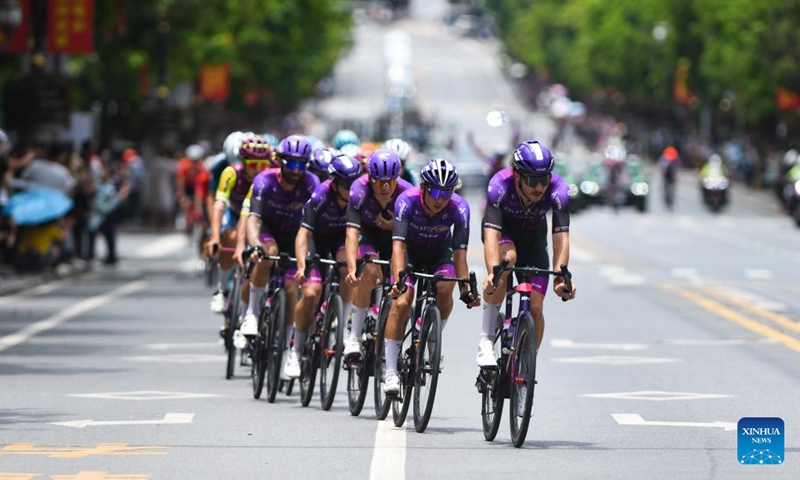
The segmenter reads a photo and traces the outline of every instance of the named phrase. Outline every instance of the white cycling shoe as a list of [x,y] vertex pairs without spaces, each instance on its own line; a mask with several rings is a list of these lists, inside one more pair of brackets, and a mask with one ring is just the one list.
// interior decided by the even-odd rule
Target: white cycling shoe
[[480,367],[493,367],[497,366],[497,360],[495,356],[493,341],[486,337],[482,337],[479,342],[478,347],[478,352],[476,360]]
[[250,313],[250,314],[245,315],[244,319],[240,328],[241,333],[246,336],[254,336],[258,335],[258,320],[255,314]]

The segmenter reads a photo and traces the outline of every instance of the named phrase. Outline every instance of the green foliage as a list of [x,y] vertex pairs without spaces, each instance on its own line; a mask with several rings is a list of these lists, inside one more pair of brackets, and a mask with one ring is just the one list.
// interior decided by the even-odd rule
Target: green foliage
[[[167,86],[197,79],[201,65],[229,62],[231,70],[232,105],[240,104],[245,92],[253,90],[271,92],[280,108],[289,108],[308,95],[317,81],[331,70],[341,51],[349,45],[350,12],[339,7],[339,0],[138,0],[134,2],[97,2],[96,33],[96,51],[93,55],[74,57],[70,60],[70,71],[75,79],[77,102],[84,105],[92,99],[116,99],[141,100],[145,92],[140,92],[140,70],[146,67],[151,87],[156,85],[159,60],[159,25],[168,25],[167,44]],[[114,3],[126,5],[121,13],[115,9]],[[118,15],[126,20],[122,29]]]
[[[486,5],[494,12],[500,32],[510,54],[539,71],[548,71],[551,81],[564,83],[579,94],[589,94],[597,90],[610,88],[625,94],[630,102],[667,112],[672,102],[672,87],[676,66],[682,57],[690,63],[689,89],[700,99],[714,104],[724,97],[734,98],[735,106],[747,120],[753,123],[774,111],[775,89],[780,86],[793,91],[800,90],[800,0],[628,0],[487,0]],[[666,37],[653,34],[657,26]]]

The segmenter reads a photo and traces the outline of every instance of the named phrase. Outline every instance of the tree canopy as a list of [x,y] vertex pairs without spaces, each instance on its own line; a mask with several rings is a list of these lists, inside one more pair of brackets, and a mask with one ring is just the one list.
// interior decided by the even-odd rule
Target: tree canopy
[[579,94],[586,95],[609,88],[624,94],[631,103],[667,111],[673,101],[673,85],[677,66],[681,64],[688,67],[687,87],[698,100],[715,104],[724,98],[730,99],[744,120],[754,124],[776,112],[775,100],[778,87],[800,93],[800,0],[652,0],[644,2],[635,0],[486,0],[486,4],[494,13],[509,54],[536,69],[546,69],[552,81],[563,83]]

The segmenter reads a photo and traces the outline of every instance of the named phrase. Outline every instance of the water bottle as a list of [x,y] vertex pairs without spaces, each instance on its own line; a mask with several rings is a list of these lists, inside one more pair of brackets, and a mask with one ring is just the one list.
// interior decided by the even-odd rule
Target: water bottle
[[416,321],[415,322],[415,328],[417,332],[421,331],[422,325],[422,317],[417,317]]

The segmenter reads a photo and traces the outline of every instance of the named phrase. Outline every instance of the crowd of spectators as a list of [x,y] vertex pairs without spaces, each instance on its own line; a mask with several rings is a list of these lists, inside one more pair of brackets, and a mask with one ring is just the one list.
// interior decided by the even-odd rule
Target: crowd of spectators
[[[85,268],[100,262],[111,265],[117,263],[116,235],[117,227],[124,218],[137,216],[141,210],[144,173],[142,162],[136,151],[129,149],[116,156],[109,151],[98,152],[90,141],[84,142],[76,152],[70,142],[41,146],[20,142],[12,143],[4,132],[0,131],[0,270],[16,274],[50,271],[60,272],[76,268]],[[95,244],[98,234],[104,238],[106,246],[103,259],[96,258]]]

